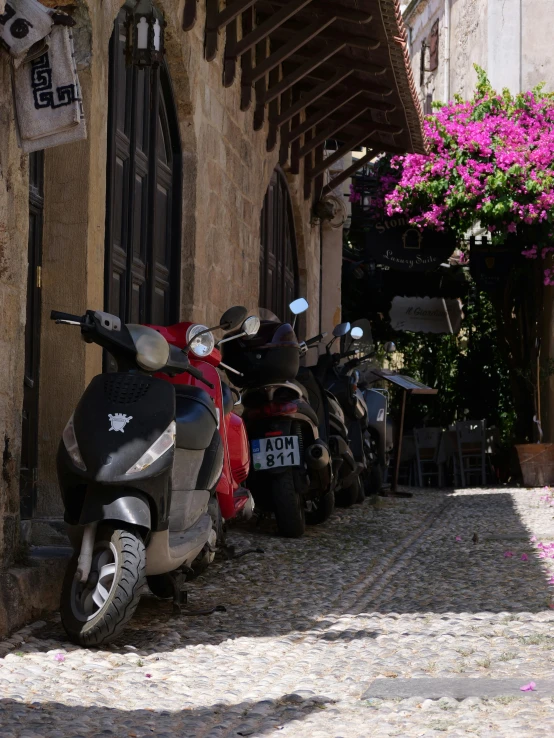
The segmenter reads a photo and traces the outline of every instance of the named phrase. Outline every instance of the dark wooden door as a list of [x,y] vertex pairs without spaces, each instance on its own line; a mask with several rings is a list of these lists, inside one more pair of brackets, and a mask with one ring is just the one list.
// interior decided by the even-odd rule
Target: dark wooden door
[[42,151],[29,154],[29,220],[27,297],[25,341],[24,391],[22,422],[22,440],[20,474],[20,499],[21,517],[26,520],[32,517],[36,503],[36,493],[38,458],[38,422],[40,337],[42,246],[43,210],[44,204],[43,179],[44,159]]
[[261,242],[260,261],[260,306],[270,310],[283,320],[292,320],[288,306],[297,296],[298,272],[293,214],[289,190],[283,173],[277,168],[273,173],[264,201],[261,216],[261,227],[260,238]]
[[109,106],[105,292],[106,310],[121,317],[125,322],[167,324],[178,320],[179,255],[180,249],[180,177],[181,155],[176,113],[166,68],[140,70],[126,65],[124,53],[126,38],[125,13],[123,9],[116,20],[110,48],[110,89]]

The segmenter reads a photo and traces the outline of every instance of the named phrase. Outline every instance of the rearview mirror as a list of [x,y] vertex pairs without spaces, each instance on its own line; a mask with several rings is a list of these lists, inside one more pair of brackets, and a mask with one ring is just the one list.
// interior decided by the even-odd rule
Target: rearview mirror
[[386,343],[385,342],[384,349],[387,354],[391,354],[396,352],[396,346],[394,342],[390,341]]
[[301,314],[307,310],[309,306],[309,304],[305,298],[299,298],[290,303],[289,308],[291,312],[295,315]]
[[260,321],[259,317],[255,316],[249,316],[242,325],[242,331],[246,334],[250,336],[257,334],[259,330],[260,326]]
[[363,337],[364,333],[363,329],[359,327],[355,327],[351,329],[350,333],[351,337],[355,340],[359,340]]
[[219,327],[226,331],[233,330],[241,325],[245,319],[248,313],[247,309],[242,306],[234,306],[225,311],[221,318]]
[[350,332],[351,326],[350,322],[344,322],[346,323],[341,323],[336,326],[333,330],[333,336],[337,337],[341,337]]

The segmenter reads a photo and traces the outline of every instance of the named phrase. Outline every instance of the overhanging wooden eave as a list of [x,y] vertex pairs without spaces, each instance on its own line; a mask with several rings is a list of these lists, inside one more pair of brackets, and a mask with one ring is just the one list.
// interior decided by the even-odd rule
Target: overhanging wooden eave
[[425,152],[423,121],[411,73],[406,44],[406,36],[397,0],[226,0],[184,0],[183,29],[190,30],[196,22],[198,2],[205,4],[205,57],[209,62],[217,57],[219,43],[224,40],[223,65],[223,85],[231,86],[239,74],[241,78],[241,109],[246,110],[254,101],[254,128],[258,130],[269,120],[268,151],[276,146],[280,137],[280,161],[290,160],[292,170],[297,171],[301,161],[306,160],[304,171],[309,184],[337,160],[337,151],[324,158],[324,141],[340,132],[346,141],[342,148],[368,142],[375,151],[391,150]]

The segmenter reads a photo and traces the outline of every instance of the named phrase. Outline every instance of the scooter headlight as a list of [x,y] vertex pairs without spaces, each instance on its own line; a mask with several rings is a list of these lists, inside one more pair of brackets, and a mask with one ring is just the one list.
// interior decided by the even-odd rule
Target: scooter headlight
[[173,420],[168,427],[130,469],[125,474],[129,475],[141,472],[153,463],[171,448],[175,445],[176,424]]
[[82,471],[86,471],[86,466],[81,456],[77,441],[75,434],[74,423],[74,416],[72,415],[65,428],[62,436],[65,447],[74,465]]
[[208,356],[213,350],[215,346],[215,339],[212,333],[209,331],[201,335],[197,335],[199,332],[207,330],[207,326],[199,324],[194,324],[189,327],[187,331],[186,338],[187,343],[190,343],[190,350],[198,357],[202,358]]

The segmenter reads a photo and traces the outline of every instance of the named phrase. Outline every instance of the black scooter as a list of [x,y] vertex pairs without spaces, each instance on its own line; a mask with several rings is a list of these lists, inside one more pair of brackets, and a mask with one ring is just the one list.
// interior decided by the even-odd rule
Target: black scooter
[[[365,499],[361,479],[366,467],[364,452],[362,427],[359,412],[367,416],[365,404],[353,381],[355,378],[342,373],[339,368],[340,360],[355,352],[339,353],[330,352],[337,339],[349,333],[351,329],[350,323],[345,322],[334,327],[332,339],[327,343],[325,353],[320,354],[315,366],[301,368],[298,378],[308,390],[310,404],[317,409],[321,416],[326,418],[326,429],[323,433],[331,450],[335,475],[335,496],[336,504],[342,507],[348,507]],[[322,335],[306,341],[307,346],[313,346],[326,336]]]
[[[252,492],[258,509],[274,513],[280,535],[287,537],[299,537],[305,532],[305,523],[314,524],[329,518],[334,508],[333,473],[329,449],[321,433],[321,419],[308,401],[306,390],[296,379],[300,358],[305,350],[299,343],[292,326],[268,311],[260,309],[261,326],[256,336],[244,336],[232,342],[222,342],[223,365],[235,383],[242,387],[243,415],[251,445],[252,457],[248,487]],[[305,311],[309,304],[301,297],[289,306],[295,315]]]
[[[216,410],[208,393],[197,386],[172,384],[151,375],[157,371],[172,375],[187,372],[209,385],[200,371],[190,364],[186,352],[168,344],[162,335],[150,327],[123,323],[115,315],[89,309],[83,317],[55,311],[50,315],[57,323],[78,326],[85,341],[105,348],[117,362],[118,371],[93,377],[65,428],[57,457],[58,476],[65,510],[65,519],[75,552],[67,570],[61,594],[61,620],[70,640],[84,646],[97,646],[114,639],[134,613],[146,580],[154,594],[172,595],[177,610],[182,599],[181,587],[196,558],[213,558],[217,536],[218,507],[214,491],[222,470],[223,456]],[[236,307],[223,314],[220,327],[229,330],[239,325],[246,316],[246,308]]]

